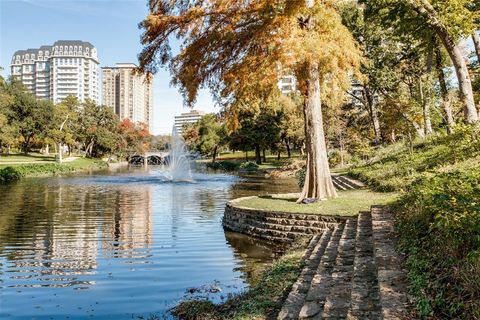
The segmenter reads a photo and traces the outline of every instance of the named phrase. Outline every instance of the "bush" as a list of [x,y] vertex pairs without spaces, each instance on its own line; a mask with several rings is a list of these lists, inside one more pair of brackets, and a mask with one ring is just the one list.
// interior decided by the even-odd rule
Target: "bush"
[[4,183],[18,180],[20,179],[22,175],[21,174],[19,171],[12,167],[6,167],[2,169],[0,169],[0,183]]
[[255,162],[247,161],[249,162],[244,162],[240,164],[239,168],[243,170],[250,171],[256,171],[259,167]]
[[305,182],[306,170],[304,169],[299,169],[295,174],[295,176],[297,180],[298,184],[300,188],[303,188]]
[[240,163],[233,161],[223,160],[225,161],[221,161],[211,162],[207,163],[207,168],[213,169],[216,170],[233,171],[238,169],[240,167]]
[[427,316],[431,313],[440,318],[479,318],[480,314],[480,169],[465,171],[458,171],[440,174],[431,178],[420,179],[413,184],[395,206],[399,219],[399,231],[401,236],[400,247],[408,256],[407,264],[412,292],[417,301],[417,309],[422,316]]

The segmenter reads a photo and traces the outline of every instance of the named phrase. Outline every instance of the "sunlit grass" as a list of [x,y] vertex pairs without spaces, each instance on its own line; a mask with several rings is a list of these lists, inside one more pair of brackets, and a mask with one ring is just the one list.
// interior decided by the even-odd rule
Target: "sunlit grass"
[[52,162],[56,161],[54,155],[45,155],[37,153],[31,153],[27,154],[1,154],[0,157],[0,164],[3,163],[8,163],[19,162],[17,163],[26,162],[35,162],[39,161],[44,162]]
[[238,206],[271,211],[294,213],[303,213],[338,216],[352,216],[358,214],[359,211],[364,211],[369,209],[371,205],[376,205],[387,204],[397,199],[398,193],[380,193],[364,189],[357,190],[339,191],[337,198],[320,201],[310,204],[300,204],[296,203],[297,199],[295,195],[280,198],[264,197],[252,197],[240,200],[234,204]]

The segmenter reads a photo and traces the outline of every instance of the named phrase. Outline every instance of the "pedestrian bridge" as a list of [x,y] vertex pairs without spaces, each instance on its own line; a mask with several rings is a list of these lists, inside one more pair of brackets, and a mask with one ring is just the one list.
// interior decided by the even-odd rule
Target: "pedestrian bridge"
[[148,152],[144,154],[136,154],[130,157],[128,162],[132,165],[160,165],[164,164],[164,159],[170,154],[167,152]]

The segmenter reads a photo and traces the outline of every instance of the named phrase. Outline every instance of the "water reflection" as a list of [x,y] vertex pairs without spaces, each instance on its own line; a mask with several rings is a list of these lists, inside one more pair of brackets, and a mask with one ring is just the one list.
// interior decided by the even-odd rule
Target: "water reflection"
[[132,319],[132,313],[142,315],[166,311],[180,299],[188,288],[218,282],[221,290],[208,298],[218,302],[227,295],[242,290],[257,278],[260,270],[274,258],[278,249],[271,244],[232,233],[225,234],[220,224],[225,202],[232,198],[268,190],[270,182],[273,191],[291,192],[291,182],[278,185],[262,178],[240,179],[234,176],[197,174],[195,183],[165,183],[155,171],[142,172],[120,172],[114,175],[37,179],[28,179],[16,184],[0,186],[0,319],[51,318],[82,318],[89,317],[119,319]]

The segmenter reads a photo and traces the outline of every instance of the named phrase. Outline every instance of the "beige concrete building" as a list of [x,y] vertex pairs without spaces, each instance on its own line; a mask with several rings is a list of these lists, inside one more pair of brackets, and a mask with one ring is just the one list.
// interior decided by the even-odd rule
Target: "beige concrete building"
[[202,116],[206,114],[205,112],[197,110],[190,110],[192,111],[186,113],[182,113],[179,115],[175,116],[175,119],[173,129],[173,133],[177,133],[178,134],[182,133],[185,124],[195,123],[199,120],[200,120]]
[[99,61],[96,48],[91,43],[78,40],[59,40],[52,45],[44,46],[34,49],[20,50],[15,52],[11,61],[11,73],[13,77],[19,80],[39,99],[48,99],[56,103],[60,102],[68,96],[76,96],[81,102],[90,99],[98,103],[100,103],[98,85],[98,69]]
[[143,75],[134,74],[134,70],[137,66],[131,63],[118,63],[113,67],[106,67],[102,68],[102,83],[103,95],[102,104],[110,107],[114,109],[116,114],[122,119],[129,119],[135,123],[145,123],[150,131],[152,129],[153,109],[153,79],[147,80],[147,76]]

